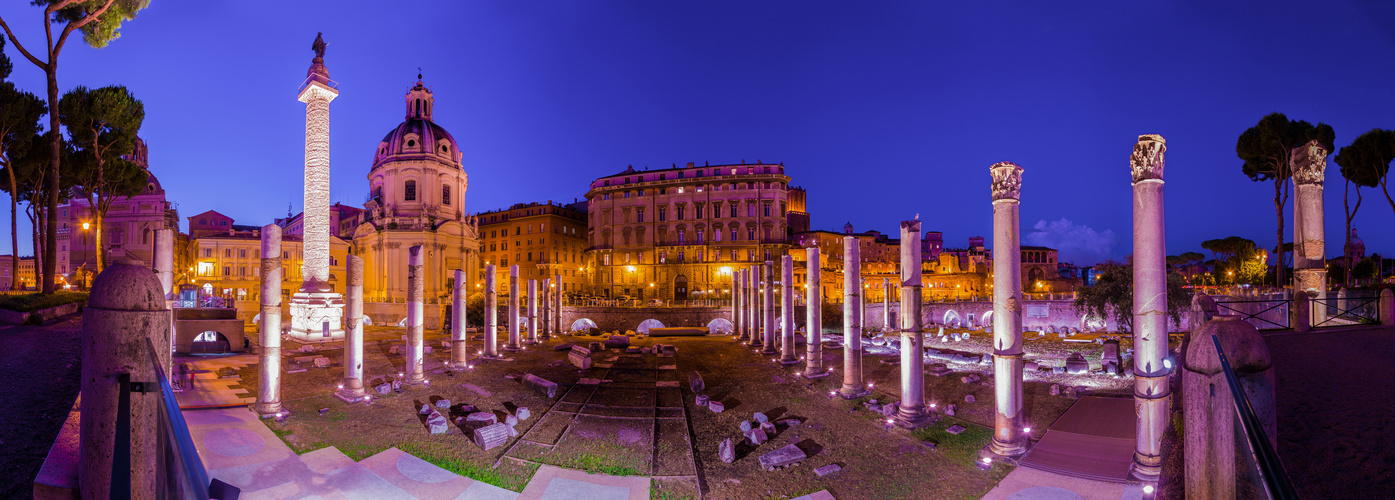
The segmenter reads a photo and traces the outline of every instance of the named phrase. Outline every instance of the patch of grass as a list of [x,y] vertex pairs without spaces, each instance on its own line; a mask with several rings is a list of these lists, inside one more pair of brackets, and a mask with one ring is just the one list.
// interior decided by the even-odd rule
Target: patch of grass
[[641,472],[631,467],[612,464],[608,457],[592,454],[582,454],[566,458],[558,465],[568,468],[580,470],[591,473],[597,473],[616,476],[639,476]]
[[651,500],[694,500],[698,498],[692,495],[663,489],[663,485],[657,480],[651,479]]
[[[520,466],[512,465],[512,461],[505,461],[500,467],[508,467],[505,471],[472,463],[462,458],[448,455],[446,450],[439,450],[439,446],[432,443],[406,442],[397,444],[399,449],[427,462],[459,475],[516,492],[521,492],[539,466],[531,463]],[[517,473],[509,474],[508,470],[521,469]]]
[[[916,439],[936,443],[936,452],[955,462],[970,464],[978,458],[978,452],[990,443],[992,436],[992,429],[967,422],[946,418],[928,427],[916,430],[911,433]],[[966,430],[957,435],[949,433],[945,429],[956,424],[963,426]]]
[[30,312],[76,302],[86,302],[89,293],[83,292],[59,291],[49,295],[45,295],[38,293],[0,296],[0,309],[22,312]]

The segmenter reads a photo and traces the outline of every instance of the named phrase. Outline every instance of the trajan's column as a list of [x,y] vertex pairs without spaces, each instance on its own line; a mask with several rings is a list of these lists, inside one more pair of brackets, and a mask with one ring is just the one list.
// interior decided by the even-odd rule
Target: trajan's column
[[1145,482],[1155,482],[1160,478],[1162,461],[1160,441],[1168,422],[1170,401],[1169,370],[1162,363],[1168,352],[1166,257],[1163,193],[1163,180],[1165,141],[1159,134],[1140,135],[1131,155],[1133,189],[1133,237],[1134,251],[1133,274],[1134,285],[1133,308],[1136,427],[1136,448],[1130,476]]
[[312,47],[316,55],[299,91],[298,100],[306,104],[304,213],[303,218],[303,284],[290,300],[291,336],[303,341],[322,341],[343,338],[342,319],[344,311],[343,297],[334,291],[329,279],[329,216],[329,104],[339,94],[330,81],[323,59],[326,46],[321,35],[317,35]]
[[1327,150],[1317,139],[1293,149],[1290,156],[1290,170],[1295,189],[1293,229],[1294,237],[1294,293],[1302,292],[1319,301],[1310,303],[1310,325],[1317,326],[1327,319],[1326,269],[1323,195]]

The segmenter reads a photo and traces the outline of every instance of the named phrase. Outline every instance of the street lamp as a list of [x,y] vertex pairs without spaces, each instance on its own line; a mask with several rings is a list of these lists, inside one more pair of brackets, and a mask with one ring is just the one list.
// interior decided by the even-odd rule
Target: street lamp
[[86,250],[87,246],[86,239],[87,238],[86,233],[90,228],[90,222],[83,221],[81,227],[83,234],[82,236],[83,240],[83,263],[79,270],[80,285],[80,289],[86,289],[85,269],[86,263]]

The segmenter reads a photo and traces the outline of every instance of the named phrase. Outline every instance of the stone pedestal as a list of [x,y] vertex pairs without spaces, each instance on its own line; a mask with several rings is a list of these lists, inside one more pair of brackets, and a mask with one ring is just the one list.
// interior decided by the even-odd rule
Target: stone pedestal
[[510,265],[509,291],[510,293],[509,299],[508,340],[504,350],[515,351],[521,349],[520,334],[521,326],[519,321],[520,311],[520,301],[519,270],[517,265]]
[[289,308],[292,319],[291,323],[290,336],[303,342],[326,342],[342,339],[344,335],[342,326],[344,305],[342,296],[328,288],[328,285],[312,285],[324,287],[315,289],[303,288],[293,295],[289,303]]
[[[155,498],[163,483],[159,466],[162,453],[158,415],[164,410],[159,386],[148,392],[131,392],[119,383],[119,376],[128,375],[130,382],[157,383],[156,369],[170,364],[171,348],[170,312],[161,298],[161,283],[149,268],[122,262],[109,266],[94,279],[86,308],[82,311],[80,408],[79,489],[84,498],[128,497],[133,498]],[[130,443],[123,451],[129,451],[130,495],[111,495],[119,400],[125,388],[129,401]]]
[[1395,292],[1388,288],[1381,291],[1378,304],[1379,310],[1379,320],[1381,324],[1386,326],[1395,325]]
[[823,352],[821,332],[822,326],[822,297],[820,268],[821,264],[821,255],[818,247],[811,247],[806,249],[807,268],[806,301],[806,368],[804,374],[806,378],[821,378],[829,374],[823,363]]
[[994,456],[1013,458],[1023,455],[1027,450],[1030,434],[1023,429],[1028,426],[1024,420],[1023,405],[1022,293],[1019,212],[1022,168],[1010,162],[1003,162],[991,166],[994,224],[993,235],[993,286],[993,327],[995,402],[994,435],[987,451]]
[[419,384],[424,382],[424,282],[426,277],[423,272],[424,258],[422,245],[409,247],[408,254],[408,289],[406,326],[407,330],[406,384]]
[[261,229],[260,315],[259,328],[259,344],[260,342],[258,397],[253,409],[265,418],[283,411],[280,396],[282,338],[281,333],[282,230],[277,224],[268,224]]
[[1188,346],[1182,379],[1183,391],[1185,492],[1189,498],[1236,498],[1236,466],[1235,455],[1237,431],[1234,399],[1220,362],[1213,337],[1218,338],[1244,393],[1262,424],[1263,429],[1271,445],[1277,446],[1276,423],[1275,378],[1266,344],[1255,327],[1235,316],[1219,315],[1197,330]]
[[1140,481],[1156,483],[1160,476],[1162,459],[1160,441],[1168,422],[1170,389],[1167,380],[1169,371],[1162,362],[1168,353],[1166,264],[1163,185],[1165,142],[1161,135],[1141,135],[1136,143],[1131,159],[1133,184],[1134,300],[1133,306],[1135,397],[1137,421],[1136,448],[1130,475]]
[[538,319],[538,282],[534,278],[527,281],[529,292],[527,306],[528,330],[529,336],[528,341],[531,345],[540,342],[539,336]]
[[356,255],[349,255],[347,263],[346,330],[344,349],[344,374],[341,382],[341,386],[335,394],[339,399],[352,403],[362,401],[366,395],[363,382],[364,353],[363,348],[363,299],[364,265],[363,259]]
[[451,335],[451,367],[458,370],[463,370],[469,367],[467,311],[467,297],[469,289],[469,284],[465,282],[466,278],[465,272],[457,269],[454,273],[454,282],[452,298]]
[[1312,317],[1311,313],[1312,305],[1312,301],[1308,293],[1304,292],[1299,292],[1295,294],[1290,307],[1290,328],[1297,333],[1304,333],[1310,331],[1312,326],[1311,321]]
[[762,354],[773,355],[779,353],[776,349],[775,327],[774,288],[774,269],[772,261],[765,261],[761,269],[762,316],[763,344]]
[[794,300],[793,273],[793,257],[785,254],[782,258],[781,289],[781,331],[782,335],[781,346],[781,356],[780,363],[786,365],[795,364],[799,362],[796,349],[796,333],[797,329],[793,312]]
[[485,321],[484,332],[485,338],[482,358],[499,358],[498,345],[498,314],[497,291],[497,275],[496,266],[488,263],[485,267]]
[[844,305],[843,309],[844,339],[844,363],[843,384],[838,393],[845,399],[852,399],[864,396],[870,392],[864,385],[862,373],[862,350],[863,288],[861,274],[860,246],[856,237],[846,235],[843,239],[844,247]]
[[932,422],[926,409],[924,383],[924,338],[921,315],[922,284],[920,235],[921,231],[921,221],[901,221],[900,267],[901,289],[900,335],[901,347],[901,372],[902,396],[895,419],[896,425],[905,428],[919,428]]

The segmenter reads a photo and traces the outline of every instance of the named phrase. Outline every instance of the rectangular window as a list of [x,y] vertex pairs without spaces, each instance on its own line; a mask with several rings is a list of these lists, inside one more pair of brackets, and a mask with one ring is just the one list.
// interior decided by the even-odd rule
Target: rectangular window
[[765,204],[763,205],[764,211],[764,216],[769,217],[771,216],[771,205],[769,204]]
[[716,230],[714,230],[714,241],[718,242],[722,242],[721,237],[722,233],[720,229]]
[[232,250],[230,249],[225,249],[225,258],[231,258],[232,256]]
[[738,208],[737,203],[731,203],[729,206],[729,217],[734,218],[738,216],[737,212]]
[[677,231],[677,240],[679,245],[681,245],[685,244],[685,231],[681,229]]
[[734,227],[731,230],[731,241],[736,242],[734,241],[738,241],[738,229]]
[[738,250],[733,249],[732,251],[731,249],[731,261],[735,263],[738,259]]
[[699,220],[703,218],[703,205],[697,204],[694,211],[694,218]]
[[631,191],[625,191],[624,194],[624,198],[629,198],[631,193],[629,192]]
[[451,191],[449,185],[442,185],[442,201],[443,205],[451,205]]
[[205,248],[203,253],[203,257],[207,258],[211,258],[212,254],[212,249],[208,248]]
[[681,204],[676,206],[676,220],[680,221],[684,220],[684,205]]
[[229,266],[224,266],[223,269],[223,276],[230,276],[231,274],[231,267]]
[[698,229],[696,233],[696,239],[695,243],[700,244],[704,243],[703,236],[704,236],[704,232],[702,229]]
[[603,193],[603,200],[610,200],[610,195],[609,193],[605,193],[604,195]]
[[416,181],[410,180],[405,183],[405,201],[416,201]]
[[755,262],[755,251],[752,249],[748,249],[747,252],[747,261]]
[[666,221],[666,207],[661,206],[657,208],[658,214],[657,221]]
[[680,263],[684,263],[685,253],[683,250],[679,250],[678,253],[678,257],[677,262]]
[[747,230],[748,236],[748,240],[754,241],[756,239],[755,236],[755,230],[753,229],[749,229]]
[[638,189],[637,192],[637,196],[639,197],[643,197],[644,195],[644,189]]
[[641,207],[636,209],[637,222],[641,222],[640,223],[644,222],[644,208]]
[[246,258],[247,254],[246,249],[239,249],[239,258]]
[[747,207],[747,216],[750,217],[754,217],[755,215],[755,205],[748,202]]

